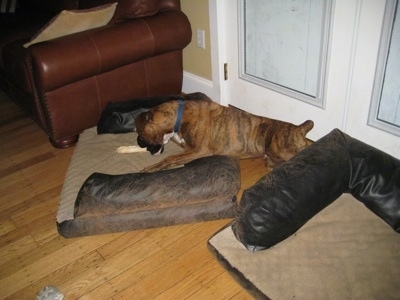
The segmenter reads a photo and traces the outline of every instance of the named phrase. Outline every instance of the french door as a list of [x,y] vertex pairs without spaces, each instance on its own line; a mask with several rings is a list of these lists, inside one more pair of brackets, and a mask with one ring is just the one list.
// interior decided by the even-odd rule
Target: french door
[[[321,103],[314,103],[292,93],[264,86],[243,76],[243,43],[246,36],[243,32],[243,0],[210,0],[210,9],[216,8],[216,17],[219,22],[214,22],[215,29],[212,22],[212,30],[218,30],[218,67],[214,66],[213,76],[219,76],[220,102],[224,104],[230,104],[255,114],[299,124],[308,119],[313,120],[315,124],[314,128],[309,134],[310,138],[317,139],[328,133],[334,128],[338,128],[352,136],[400,158],[400,137],[368,125],[369,116],[382,33],[382,29],[385,13],[385,0],[337,0],[327,1],[330,3],[328,39],[322,72],[319,76],[324,76],[324,80],[320,82]],[[225,70],[222,66],[222,62],[226,64]],[[227,79],[223,78],[226,74]]]

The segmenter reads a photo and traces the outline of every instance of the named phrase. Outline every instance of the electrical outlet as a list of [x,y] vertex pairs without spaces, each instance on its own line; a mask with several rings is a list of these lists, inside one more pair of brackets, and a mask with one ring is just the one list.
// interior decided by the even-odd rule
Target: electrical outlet
[[206,48],[205,43],[205,31],[201,29],[197,29],[197,46],[204,49]]

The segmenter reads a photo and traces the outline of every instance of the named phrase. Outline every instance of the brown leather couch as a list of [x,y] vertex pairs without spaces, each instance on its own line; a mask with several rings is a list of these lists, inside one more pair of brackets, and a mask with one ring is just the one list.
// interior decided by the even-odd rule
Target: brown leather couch
[[191,40],[191,30],[189,21],[180,8],[180,0],[119,0],[112,20],[105,26],[35,44],[27,48],[22,47],[34,35],[55,15],[63,9],[84,9],[118,1],[102,0],[20,0],[15,14],[3,14],[0,18],[0,88],[24,110],[46,133],[55,147],[69,147],[77,142],[80,131],[96,125],[103,109],[108,102],[124,101],[138,97],[168,94],[177,94],[181,92],[183,72],[182,63],[182,50]]

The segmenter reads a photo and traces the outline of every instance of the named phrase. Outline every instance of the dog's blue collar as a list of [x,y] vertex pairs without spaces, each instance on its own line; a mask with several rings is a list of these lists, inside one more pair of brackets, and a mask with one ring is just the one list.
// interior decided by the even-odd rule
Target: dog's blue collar
[[184,105],[184,101],[182,100],[178,100],[178,109],[176,122],[174,128],[174,133],[177,133],[179,130],[180,129],[181,121],[183,113]]

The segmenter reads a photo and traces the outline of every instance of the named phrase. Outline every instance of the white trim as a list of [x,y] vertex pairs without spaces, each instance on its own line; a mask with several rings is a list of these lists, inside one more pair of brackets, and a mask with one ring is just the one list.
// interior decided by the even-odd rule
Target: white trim
[[352,90],[354,75],[354,64],[356,59],[357,39],[359,32],[360,19],[362,8],[362,1],[357,0],[356,5],[356,9],[352,37],[352,41],[350,58],[349,65],[348,76],[348,80],[346,88],[345,105],[344,105],[341,129],[342,131],[347,132],[348,123],[349,115],[349,107],[351,103],[352,94]]
[[183,79],[182,92],[186,93],[201,92],[205,94],[209,97],[217,102],[218,102],[218,98],[215,97],[215,94],[213,86],[213,82],[209,80],[193,74],[185,71],[183,73]]
[[212,99],[223,105],[228,105],[226,86],[224,75],[224,63],[226,63],[226,42],[223,40],[225,36],[225,29],[224,31],[226,5],[225,1],[229,0],[209,0],[209,10],[210,28],[211,50],[212,75],[213,91],[214,98]]

